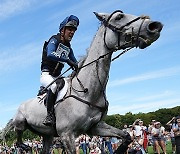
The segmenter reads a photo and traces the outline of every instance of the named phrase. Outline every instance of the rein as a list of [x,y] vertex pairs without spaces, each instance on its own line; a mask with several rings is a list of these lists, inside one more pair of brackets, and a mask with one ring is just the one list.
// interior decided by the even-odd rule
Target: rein
[[[105,106],[103,107],[99,106],[92,102],[87,101],[83,99],[81,99],[81,98],[71,94],[67,96],[66,96],[62,99],[58,101],[61,102],[65,100],[66,99],[71,97],[80,101],[90,106],[94,107],[98,109],[103,113],[103,112],[107,111],[108,107],[108,102],[105,95],[105,91],[104,93],[105,90],[99,78],[98,71],[98,69],[95,70],[97,70],[97,74],[100,85],[101,85],[104,98],[105,102]],[[113,52],[109,52],[101,56],[95,60],[79,68],[80,69],[86,67],[91,64],[96,62],[96,68],[98,67],[98,63],[100,59],[105,57],[107,55]],[[82,92],[87,93],[88,91],[88,89],[84,87],[82,83],[77,76],[78,75],[74,76],[78,79],[77,80],[82,88],[84,90],[77,90],[71,86],[72,89],[77,92]],[[111,60],[112,61],[114,61],[115,60],[128,51],[134,47],[129,47],[131,48],[128,48],[124,50],[118,55]]]
[[[110,54],[111,54],[116,51],[120,49],[121,49],[120,42],[120,38],[123,28],[141,19],[143,19],[143,20],[139,28],[136,39],[136,47],[138,46],[139,38],[140,31],[144,22],[148,17],[144,16],[140,16],[132,20],[124,25],[120,27],[115,26],[109,23],[110,20],[113,15],[118,12],[123,13],[121,10],[115,10],[108,18],[108,19],[103,21],[103,25],[104,24],[106,28],[104,34],[104,43],[107,49],[111,51],[107,53],[98,57],[98,58],[78,68],[78,73],[79,71],[79,70],[93,63],[96,63],[96,67],[98,79],[100,84],[101,85],[104,98],[105,102],[105,106],[103,107],[99,106],[92,102],[87,101],[76,96],[71,94],[71,90],[70,93],[70,95],[64,97],[63,99],[59,100],[59,102],[63,101],[66,99],[71,97],[84,103],[90,106],[94,107],[98,109],[103,113],[103,112],[107,111],[108,107],[108,102],[105,95],[105,89],[102,84],[99,77],[98,69],[98,64],[99,60]],[[117,49],[112,49],[107,46],[106,41],[105,42],[107,28],[109,28],[113,31],[118,33],[118,46],[115,48]],[[77,81],[78,81],[83,90],[77,90],[71,86],[72,89],[77,92],[82,92],[87,93],[88,91],[88,89],[84,87],[82,83],[77,76],[77,73],[76,75]],[[132,46],[128,48],[123,50],[120,54],[113,58],[111,61],[113,61],[115,60],[128,51],[134,47]],[[133,40],[131,36],[131,45]],[[133,28],[132,30],[132,35],[133,33]]]

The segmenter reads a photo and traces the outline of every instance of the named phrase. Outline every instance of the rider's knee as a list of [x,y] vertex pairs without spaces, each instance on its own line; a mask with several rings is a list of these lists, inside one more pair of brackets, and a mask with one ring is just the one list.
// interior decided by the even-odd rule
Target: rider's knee
[[57,88],[57,84],[55,83],[53,83],[50,88],[52,89],[50,90],[54,93],[55,93]]

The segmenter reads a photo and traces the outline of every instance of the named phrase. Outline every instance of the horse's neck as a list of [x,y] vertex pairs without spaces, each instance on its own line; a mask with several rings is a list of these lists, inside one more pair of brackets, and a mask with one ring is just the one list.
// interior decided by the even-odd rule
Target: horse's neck
[[98,31],[89,49],[88,54],[84,62],[83,66],[88,65],[86,67],[82,68],[79,73],[78,76],[86,88],[87,88],[91,91],[95,92],[95,90],[98,94],[98,92],[102,92],[102,87],[105,88],[107,81],[109,73],[110,66],[111,60],[111,54],[109,54],[103,58],[89,65],[86,64],[88,64],[97,59],[98,57],[103,55],[109,52],[104,43],[104,27],[101,26]]
[[[109,51],[105,45],[104,42],[104,35],[105,27],[103,26],[101,26],[97,32],[95,36],[89,49],[87,57],[84,63],[84,65],[85,65],[93,61],[94,60],[95,60],[100,56],[104,55],[109,52]],[[110,61],[107,61],[111,55],[110,53],[108,56],[103,59],[99,60],[105,61],[105,63],[101,65],[106,65],[108,62],[110,65]],[[100,66],[102,67],[104,66]]]

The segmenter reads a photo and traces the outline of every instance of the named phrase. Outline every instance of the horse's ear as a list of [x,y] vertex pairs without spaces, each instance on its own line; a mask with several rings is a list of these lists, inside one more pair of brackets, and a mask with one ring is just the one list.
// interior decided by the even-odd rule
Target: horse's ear
[[109,15],[104,13],[101,13],[93,12],[100,21],[103,21],[107,19]]

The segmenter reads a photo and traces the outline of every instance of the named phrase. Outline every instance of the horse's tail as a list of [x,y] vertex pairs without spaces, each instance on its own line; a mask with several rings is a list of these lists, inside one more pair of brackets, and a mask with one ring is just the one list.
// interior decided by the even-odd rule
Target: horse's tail
[[14,128],[13,121],[13,119],[10,119],[8,123],[6,125],[4,129],[3,127],[3,129],[0,133],[0,138],[1,140],[5,140],[5,137],[8,132]]

